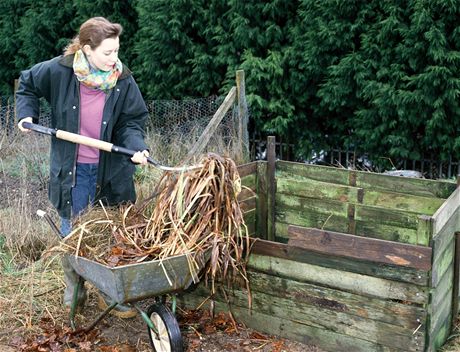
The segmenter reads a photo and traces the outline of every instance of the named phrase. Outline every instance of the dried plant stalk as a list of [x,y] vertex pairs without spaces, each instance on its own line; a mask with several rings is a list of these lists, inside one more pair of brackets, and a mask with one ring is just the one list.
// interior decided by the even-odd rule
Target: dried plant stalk
[[208,256],[210,259],[205,271],[206,278],[211,279],[213,293],[216,279],[232,279],[236,276],[241,276],[247,283],[246,266],[250,243],[246,225],[237,198],[241,190],[241,182],[236,165],[230,158],[225,158],[215,154],[209,154],[199,162],[204,167],[179,174],[165,173],[157,186],[157,197],[148,199],[135,206],[131,204],[113,208],[96,207],[82,217],[70,236],[63,242],[67,245],[63,249],[110,266],[115,266],[155,259],[162,260],[175,255],[186,254],[193,277],[198,278],[196,273],[200,266],[196,261],[198,257]]

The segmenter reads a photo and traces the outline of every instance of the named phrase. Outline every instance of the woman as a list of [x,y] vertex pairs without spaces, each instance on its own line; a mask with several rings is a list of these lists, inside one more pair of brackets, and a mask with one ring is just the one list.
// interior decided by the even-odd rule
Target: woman
[[[62,56],[40,63],[21,73],[18,90],[16,94],[17,114],[21,131],[27,131],[22,125],[24,121],[37,123],[39,114],[39,98],[44,97],[51,106],[51,127],[106,141],[138,152],[130,160],[124,156],[100,151],[96,149],[53,138],[51,144],[49,198],[61,217],[61,232],[64,237],[71,231],[71,220],[77,216],[94,201],[100,200],[109,205],[136,200],[133,178],[135,167],[134,163],[145,164],[148,153],[144,138],[144,123],[148,115],[145,103],[130,71],[118,58],[119,46],[119,37],[122,31],[121,25],[113,23],[102,17],[96,17],[88,20],[82,24],[78,34],[69,45]],[[64,299],[68,305],[72,296],[74,281],[66,291]]]

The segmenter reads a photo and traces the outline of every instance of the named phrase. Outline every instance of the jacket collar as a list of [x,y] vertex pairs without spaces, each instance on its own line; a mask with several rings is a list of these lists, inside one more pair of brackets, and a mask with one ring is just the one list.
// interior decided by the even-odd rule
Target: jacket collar
[[[60,64],[66,67],[74,69],[73,68],[74,53],[70,55],[64,56],[62,55],[59,61]],[[128,77],[132,75],[132,73],[127,66],[123,64],[123,69],[122,73],[118,79],[121,80]]]

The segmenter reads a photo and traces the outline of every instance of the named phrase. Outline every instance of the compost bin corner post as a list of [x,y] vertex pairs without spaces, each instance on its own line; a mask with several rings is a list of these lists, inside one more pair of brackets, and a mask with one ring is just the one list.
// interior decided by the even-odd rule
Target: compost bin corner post
[[268,205],[268,209],[267,213],[268,217],[267,226],[267,238],[270,242],[275,240],[275,204],[276,182],[275,178],[276,164],[276,140],[274,136],[268,136],[267,141],[267,175],[268,197],[267,201]]

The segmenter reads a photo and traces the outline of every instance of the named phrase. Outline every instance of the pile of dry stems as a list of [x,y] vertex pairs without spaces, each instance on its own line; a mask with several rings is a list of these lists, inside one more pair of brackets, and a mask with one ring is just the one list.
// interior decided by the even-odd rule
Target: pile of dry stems
[[[77,221],[72,232],[59,247],[66,251],[111,266],[116,266],[152,260],[163,260],[169,257],[181,254],[188,254],[193,262],[195,258],[211,257],[204,273],[214,283],[215,279],[233,279],[235,275],[242,276],[247,283],[245,267],[250,246],[249,236],[237,198],[241,190],[241,182],[236,165],[231,159],[210,153],[199,162],[202,167],[181,173],[165,173],[156,187],[155,195],[136,204],[128,204],[114,208],[94,207]],[[195,267],[199,267],[198,263],[193,263]]]

